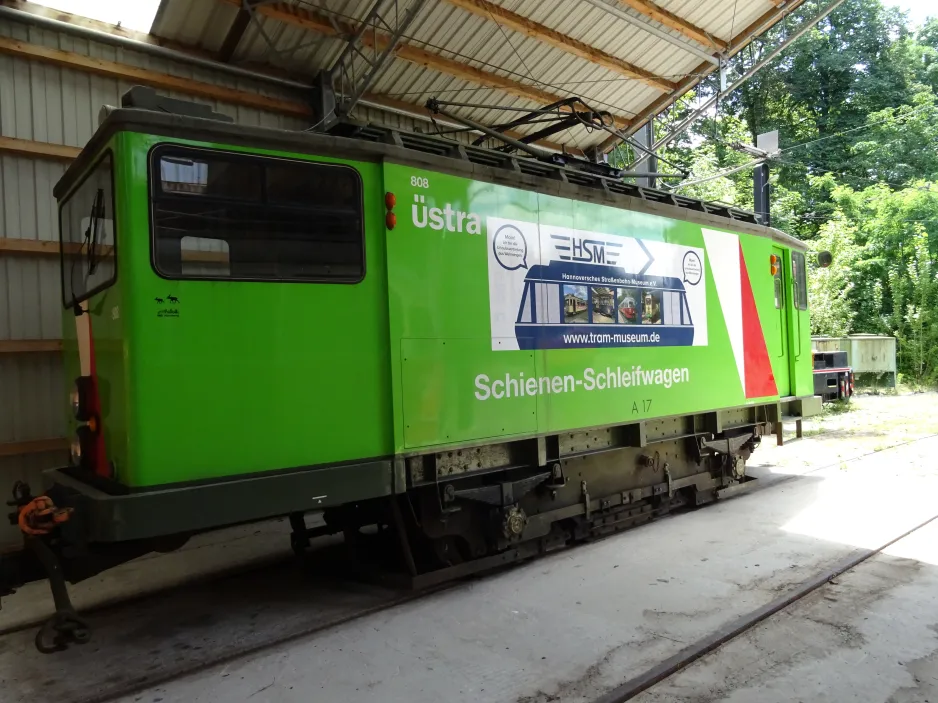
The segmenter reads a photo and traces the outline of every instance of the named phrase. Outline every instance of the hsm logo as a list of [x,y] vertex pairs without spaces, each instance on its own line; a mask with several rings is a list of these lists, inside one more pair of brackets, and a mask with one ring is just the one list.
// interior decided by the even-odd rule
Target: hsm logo
[[469,234],[481,234],[481,218],[477,214],[454,210],[448,202],[443,208],[427,208],[424,195],[415,194],[412,209],[412,220],[415,227],[422,228],[429,227],[435,230],[441,230],[445,229],[452,232],[465,232]]
[[571,261],[579,263],[590,263],[612,265],[616,265],[622,244],[594,239],[583,239],[575,237],[558,235],[551,235],[560,259],[564,261]]

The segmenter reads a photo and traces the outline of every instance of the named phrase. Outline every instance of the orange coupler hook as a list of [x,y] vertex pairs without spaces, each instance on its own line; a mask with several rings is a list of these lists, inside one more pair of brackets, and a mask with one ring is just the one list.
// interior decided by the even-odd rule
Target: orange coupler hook
[[83,644],[89,642],[91,631],[87,622],[77,614],[70,600],[62,567],[58,556],[49,542],[49,535],[59,526],[69,520],[73,508],[61,508],[47,495],[32,497],[27,484],[18,481],[14,487],[11,505],[18,506],[18,510],[10,516],[12,523],[13,517],[24,535],[25,546],[31,550],[47,574],[55,606],[55,614],[45,622],[37,633],[35,639],[36,649],[47,654],[64,650],[71,644]]
[[58,508],[50,498],[44,495],[32,499],[18,511],[18,526],[23,533],[30,536],[37,536],[49,534],[59,525],[67,521],[71,514],[73,508]]

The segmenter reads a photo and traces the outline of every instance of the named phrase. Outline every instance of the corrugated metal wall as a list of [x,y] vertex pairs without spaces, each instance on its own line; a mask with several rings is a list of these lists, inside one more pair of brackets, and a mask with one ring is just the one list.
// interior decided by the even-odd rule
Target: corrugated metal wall
[[[105,104],[118,105],[121,96],[133,83],[0,53],[0,136],[75,147],[83,146],[96,128],[99,109]],[[67,460],[65,440],[67,379],[63,377],[60,355],[56,350],[10,353],[0,353],[0,500],[4,501],[14,480],[29,480],[38,489],[40,471]],[[57,256],[28,253],[11,253],[0,250],[0,342],[12,340],[58,340],[61,336],[62,310]],[[13,155],[0,151],[0,238],[57,241],[57,208],[51,191],[68,164],[60,160]],[[297,100],[295,96],[261,83],[96,42],[20,24],[0,23],[0,36],[29,43],[272,97]],[[212,107],[247,125],[299,130],[309,125],[299,118],[216,101]],[[363,109],[358,117],[410,130],[416,122],[406,117]],[[55,450],[11,453],[10,443],[60,439]],[[17,531],[7,525],[4,510],[0,522],[0,548],[18,541]],[[186,94],[171,94],[178,98],[193,99]]]

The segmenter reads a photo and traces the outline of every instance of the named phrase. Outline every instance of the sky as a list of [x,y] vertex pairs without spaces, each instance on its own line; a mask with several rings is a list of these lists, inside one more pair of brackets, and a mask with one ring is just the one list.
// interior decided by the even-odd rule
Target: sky
[[142,32],[148,34],[161,0],[37,0],[39,4],[58,10],[113,24],[120,24],[125,28]]
[[932,16],[938,16],[938,7],[935,3],[935,0],[883,0],[884,4],[894,6],[907,11],[910,21],[917,24],[922,24],[927,17]]

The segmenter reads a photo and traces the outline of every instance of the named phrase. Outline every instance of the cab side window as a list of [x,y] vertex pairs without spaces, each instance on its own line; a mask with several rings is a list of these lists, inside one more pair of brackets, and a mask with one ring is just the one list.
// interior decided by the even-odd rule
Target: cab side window
[[72,307],[114,284],[117,273],[116,268],[114,194],[112,157],[111,152],[106,152],[78,185],[64,198],[59,209],[59,228],[63,302],[66,308]]
[[167,146],[157,148],[151,159],[151,189],[153,232],[153,262],[158,273],[168,278],[190,278],[269,281],[359,282],[365,272],[362,185],[358,172],[347,166]]

